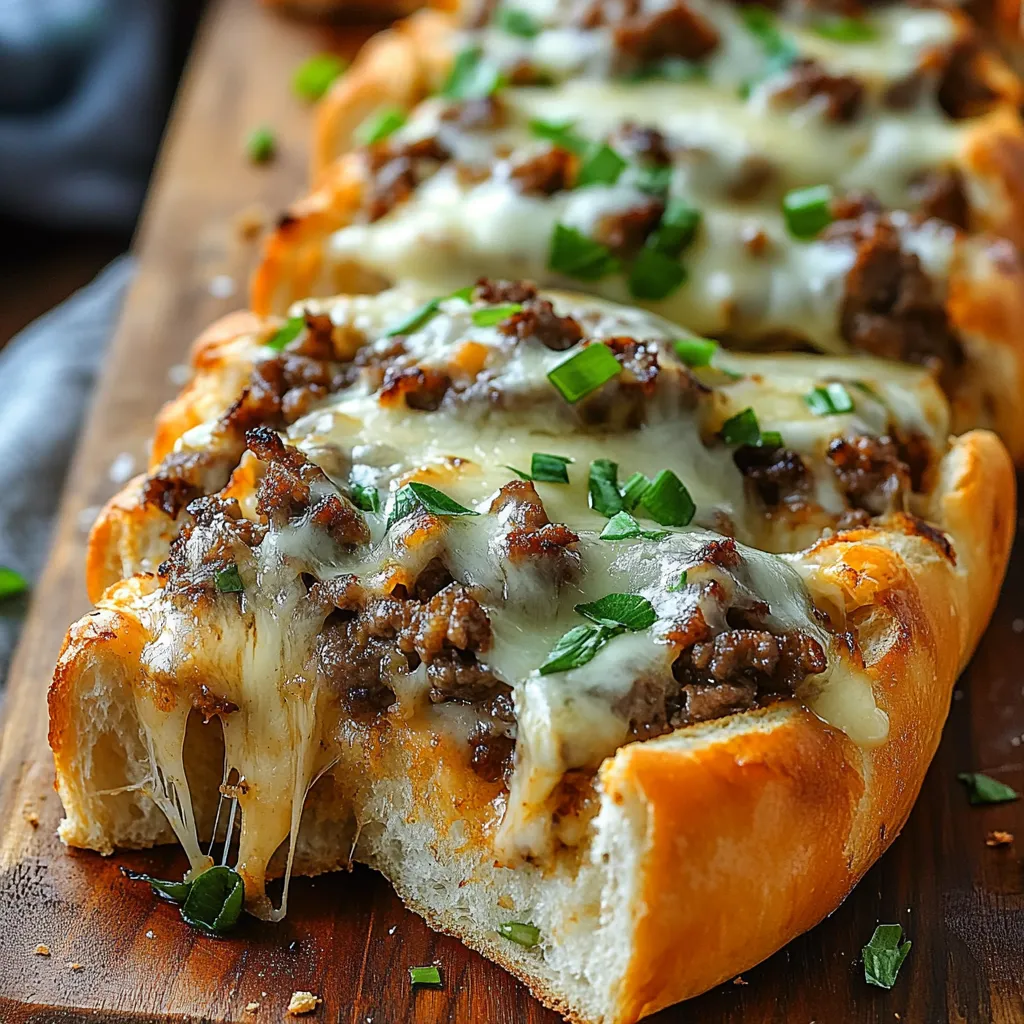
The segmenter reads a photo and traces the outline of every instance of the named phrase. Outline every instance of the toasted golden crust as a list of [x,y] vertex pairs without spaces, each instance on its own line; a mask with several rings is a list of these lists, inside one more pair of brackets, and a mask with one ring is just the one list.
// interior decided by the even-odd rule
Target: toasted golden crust
[[[658,740],[628,744],[602,765],[599,828],[614,832],[630,821],[638,847],[607,871],[631,874],[630,925],[616,940],[629,950],[628,962],[600,1018],[569,1004],[546,972],[461,916],[431,902],[399,866],[378,850],[358,848],[356,853],[391,875],[403,897],[435,926],[456,934],[521,977],[542,1000],[578,1020],[627,1022],[695,994],[755,964],[832,911],[901,830],[938,742],[954,680],[972,651],[994,603],[1009,552],[1015,518],[1013,469],[1003,447],[990,433],[974,432],[956,441],[943,462],[931,509],[932,521],[952,539],[952,556],[925,531],[919,534],[867,528],[826,539],[796,558],[807,570],[811,585],[842,594],[842,612],[863,653],[877,704],[889,716],[889,739],[876,748],[861,747],[793,702],[681,730]],[[83,783],[83,737],[74,712],[86,694],[131,685],[131,668],[148,636],[131,609],[154,584],[139,576],[108,591],[102,610],[80,621],[69,634],[50,692],[52,742],[68,819],[61,833],[67,841],[109,852],[112,837],[88,825],[113,798]],[[416,819],[429,821],[436,848],[455,859],[469,886],[487,887],[487,846],[479,832],[493,816],[492,793],[453,758],[416,754],[430,738],[396,722],[388,744],[364,744],[357,756],[364,790],[392,777],[400,757],[408,766]],[[303,871],[330,870],[345,859],[334,844],[329,853],[305,851],[299,862]],[[315,791],[309,820],[330,827],[330,812]],[[469,826],[452,834],[453,792],[462,793],[458,817]],[[150,843],[167,837],[157,815],[148,825]],[[143,833],[112,838],[122,845],[146,845]]]

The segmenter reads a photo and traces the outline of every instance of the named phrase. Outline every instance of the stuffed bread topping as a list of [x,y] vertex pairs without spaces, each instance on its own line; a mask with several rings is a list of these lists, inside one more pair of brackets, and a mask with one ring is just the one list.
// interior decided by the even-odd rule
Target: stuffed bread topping
[[[414,908],[513,969],[545,999],[583,1020],[631,1020],[747,967],[831,910],[901,826],[938,738],[952,683],[987,618],[1008,552],[1013,476],[1001,445],[984,432],[949,441],[947,406],[927,371],[872,361],[732,354],[647,312],[516,282],[484,280],[441,297],[407,289],[307,303],[288,320],[236,318],[199,340],[192,384],[161,416],[152,470],[112,502],[93,532],[90,574],[98,608],[72,628],[50,692],[51,733],[64,809],[63,840],[102,851],[178,839],[198,874],[215,838],[233,848],[250,912],[274,920],[285,914],[289,874],[333,869],[357,857],[383,869]],[[747,894],[764,916],[658,983],[629,980],[655,911],[642,890],[660,871],[666,815],[684,814],[671,829],[745,849],[754,841],[785,846],[788,868]],[[743,838],[710,807],[684,812],[623,772],[636,747],[687,761],[677,784],[740,792]],[[689,930],[722,911],[737,868],[722,860],[716,880],[695,872],[663,889],[675,938],[657,956],[686,956]],[[512,947],[494,930],[512,917],[529,918],[541,939],[528,950]],[[782,875],[811,860],[828,880],[781,898]],[[285,890],[272,901],[265,880],[282,873]],[[801,781],[796,791],[774,789],[776,773]],[[610,947],[588,967],[598,933]],[[677,886],[693,885],[703,898],[683,899]]]
[[[773,76],[748,95],[716,84],[715,76],[690,81],[575,79],[554,86],[506,87],[476,70],[463,89],[450,86],[400,116],[389,105],[386,81],[375,85],[380,113],[368,117],[370,143],[334,162],[316,192],[293,208],[269,240],[254,285],[254,306],[279,312],[303,295],[377,289],[410,277],[446,291],[482,271],[493,276],[520,276],[641,304],[679,323],[741,349],[807,349],[831,353],[866,353],[931,367],[951,397],[955,429],[981,425],[998,429],[1016,453],[1024,449],[1024,424],[1016,397],[1024,383],[1019,342],[1024,276],[1015,245],[976,229],[991,228],[1015,238],[1021,235],[1016,175],[1022,136],[1016,110],[1004,104],[968,119],[951,118],[927,90],[912,111],[870,104],[867,93],[843,115],[828,89],[799,89],[787,76]],[[914,10],[912,14],[948,18],[948,13]]]

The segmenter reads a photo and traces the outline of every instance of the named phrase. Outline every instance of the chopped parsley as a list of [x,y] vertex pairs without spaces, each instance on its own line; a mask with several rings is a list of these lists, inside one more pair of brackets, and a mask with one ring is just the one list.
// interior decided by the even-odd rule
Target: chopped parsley
[[777,431],[761,431],[754,409],[748,407],[725,421],[719,433],[725,444],[740,446],[746,445],[773,448],[782,446],[781,434]]
[[406,114],[397,107],[388,107],[368,117],[359,125],[354,134],[357,141],[363,145],[371,145],[387,138],[404,125],[406,121]]
[[248,158],[252,163],[259,164],[268,162],[274,157],[276,150],[276,138],[270,127],[262,126],[255,129],[250,135],[246,144],[246,150]]
[[505,467],[516,473],[521,479],[530,481],[569,484],[567,466],[573,462],[571,458],[543,453],[533,453],[531,460],[531,472],[527,473],[510,466]]
[[305,326],[305,315],[299,315],[287,319],[284,324],[273,333],[264,344],[268,348],[280,352],[292,341],[296,338]]
[[226,567],[216,572],[214,579],[215,585],[217,590],[222,593],[238,593],[244,591],[244,585],[240,576],[238,568],[235,563],[231,563]]
[[500,70],[497,66],[483,56],[483,51],[478,47],[469,47],[459,52],[456,56],[449,74],[441,90],[442,95],[449,99],[461,100],[484,99],[499,90],[504,83]]
[[436,965],[431,965],[427,966],[410,966],[408,969],[410,977],[410,983],[413,985],[440,985],[441,981],[440,968]]
[[210,934],[223,935],[232,929],[237,922],[243,909],[244,885],[241,877],[235,869],[224,865],[218,865],[207,869],[190,881],[176,882],[162,880],[122,868],[122,873],[131,880],[148,882],[155,893],[179,905],[182,918],[191,926]]
[[559,122],[540,119],[534,119],[529,122],[530,131],[538,137],[550,141],[560,148],[565,149],[578,155],[582,155],[590,145],[589,141],[583,137],[575,133],[572,120]]
[[683,590],[687,585],[687,570],[683,570],[680,575],[679,580],[674,584],[668,586],[667,590],[670,592],[678,592]]
[[810,392],[804,395],[804,400],[811,412],[818,416],[833,415],[851,412],[854,408],[854,403],[844,384],[837,382],[831,382],[823,386],[816,387]]
[[620,373],[621,367],[614,355],[607,346],[599,342],[594,342],[583,347],[555,366],[546,374],[549,380],[567,402],[575,403]]
[[652,519],[662,525],[684,527],[692,521],[696,511],[696,507],[686,487],[671,470],[661,470],[642,495],[640,501]]
[[442,298],[436,297],[428,301],[408,315],[401,321],[385,333],[384,337],[391,337],[407,334],[425,325],[438,313]]
[[472,323],[477,326],[484,327],[493,326],[518,313],[522,310],[522,305],[518,303],[511,303],[502,305],[488,307],[474,311],[471,315]]
[[551,236],[548,259],[548,269],[580,280],[593,281],[617,272],[621,269],[620,261],[613,255],[608,247],[588,237],[576,229],[556,222]]
[[970,805],[981,805],[1014,801],[1020,798],[1020,794],[1011,787],[987,775],[980,773],[965,773],[957,774],[957,779],[966,785]]
[[588,663],[607,642],[626,631],[638,631],[649,628],[655,621],[656,615],[648,600],[638,595],[611,594],[595,602],[575,606],[576,611],[594,620],[593,624],[574,627],[560,638],[538,671],[542,676],[573,669]]
[[292,82],[294,92],[301,98],[308,102],[314,102],[320,99],[332,84],[345,71],[346,63],[334,54],[320,54],[309,58],[295,72]]
[[434,515],[452,517],[480,515],[477,511],[467,508],[439,490],[421,482],[414,481],[405,485],[392,495],[387,507],[386,531],[399,521],[407,517],[420,508]]
[[864,967],[865,981],[869,984],[888,989],[893,987],[899,970],[911,947],[909,939],[901,943],[902,929],[899,924],[877,925],[868,944],[863,947],[862,952]]
[[501,6],[494,16],[494,22],[497,27],[506,33],[528,39],[537,36],[541,30],[541,26],[533,16],[526,11],[510,6]]
[[361,510],[376,513],[380,512],[381,508],[380,494],[375,486],[353,483],[350,487],[352,503]]
[[600,625],[623,628],[630,631],[639,631],[649,628],[656,620],[656,614],[650,602],[641,595],[612,593],[594,602],[575,605],[573,610]]
[[650,540],[659,540],[669,535],[667,531],[655,531],[643,529],[638,522],[629,512],[621,511],[611,517],[599,536],[603,540],[612,542],[629,539],[642,538]]
[[505,938],[526,948],[533,948],[539,944],[541,935],[540,929],[531,923],[511,922],[506,922],[499,925],[497,931]]

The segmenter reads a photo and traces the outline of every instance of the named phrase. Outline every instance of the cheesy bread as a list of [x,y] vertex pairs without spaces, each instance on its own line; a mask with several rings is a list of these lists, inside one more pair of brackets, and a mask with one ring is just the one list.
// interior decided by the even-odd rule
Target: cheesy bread
[[1012,464],[998,439],[982,430],[950,439],[948,405],[929,370],[866,358],[732,353],[648,311],[516,281],[482,279],[443,294],[413,284],[375,294],[303,301],[286,319],[236,314],[203,335],[193,351],[194,378],[159,420],[150,469],[107,506],[90,539],[89,583],[97,608],[71,628],[48,697],[65,843],[105,852],[178,839],[197,874],[208,866],[214,841],[231,850],[251,913],[275,921],[286,912],[289,877],[365,861],[385,873],[411,907],[520,976],[540,998],[578,1022],[629,1022],[745,970],[833,910],[903,826],[938,741],[954,681],[987,622],[1006,564],[1015,519]]
[[[652,53],[653,39],[672,41],[652,3],[616,20],[613,4],[590,6],[605,13],[581,22],[573,5],[535,5],[533,33],[518,36],[495,13],[457,32],[447,15],[425,11],[373,42],[356,68],[329,95],[320,114],[318,188],[287,214],[269,240],[253,286],[254,309],[267,314],[308,295],[377,289],[410,276],[446,289],[477,273],[524,277],[640,304],[692,329],[742,349],[810,349],[831,354],[865,353],[926,366],[934,371],[951,399],[954,428],[994,427],[1018,457],[1024,454],[1020,341],[1022,273],[1016,242],[1022,237],[1020,83],[982,43],[967,16],[941,8],[883,5],[862,21],[867,38],[836,41],[819,17],[779,17],[727,3],[666,5],[673,18],[701,16],[709,28],[707,52]],[[643,46],[631,17],[651,36]]]

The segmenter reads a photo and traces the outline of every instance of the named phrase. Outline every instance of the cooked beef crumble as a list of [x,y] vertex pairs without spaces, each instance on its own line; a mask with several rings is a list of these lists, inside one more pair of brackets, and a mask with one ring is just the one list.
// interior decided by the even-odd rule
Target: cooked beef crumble
[[857,436],[853,438],[836,438],[830,443],[826,456],[850,505],[873,515],[880,515],[897,506],[909,488],[910,474],[907,466],[899,457],[896,444],[888,437]]
[[791,66],[781,84],[773,93],[773,102],[801,106],[812,101],[823,100],[826,117],[837,123],[848,123],[858,116],[863,100],[864,88],[861,82],[853,76],[828,74],[816,61],[809,59],[797,59]]
[[745,445],[737,448],[733,454],[734,463],[751,486],[764,506],[769,509],[776,509],[784,505],[792,506],[801,503],[805,500],[810,489],[811,479],[807,469],[799,454],[785,447],[778,447]]

